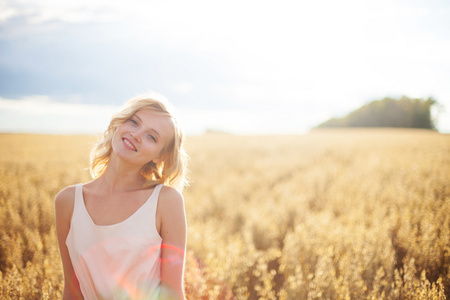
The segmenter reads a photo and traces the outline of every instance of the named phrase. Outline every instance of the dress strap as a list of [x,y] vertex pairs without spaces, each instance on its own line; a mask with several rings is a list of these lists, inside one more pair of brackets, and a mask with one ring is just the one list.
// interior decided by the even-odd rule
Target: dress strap
[[164,185],[163,184],[159,184],[154,188],[153,195],[154,193],[156,197],[159,198],[159,194],[161,190]]
[[75,185],[75,191],[74,208],[74,212],[76,208],[79,207],[80,203],[80,201],[83,201],[82,189],[82,185],[83,184],[79,183]]
[[158,184],[158,185],[154,187],[154,189],[152,193],[146,202],[143,206],[143,209],[146,210],[146,214],[149,216],[152,216],[153,220],[156,216],[156,212],[158,205],[160,192],[162,188],[165,185],[161,184]]

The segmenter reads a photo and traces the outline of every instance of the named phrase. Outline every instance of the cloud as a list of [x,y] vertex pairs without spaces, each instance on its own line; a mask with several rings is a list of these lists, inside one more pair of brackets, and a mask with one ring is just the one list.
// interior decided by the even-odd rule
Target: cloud
[[[21,98],[17,100],[0,98],[0,132],[17,132],[51,134],[100,134],[107,128],[110,118],[120,107],[116,106],[84,104],[80,103],[65,103],[57,102],[47,96],[39,95]],[[198,135],[210,130],[226,132],[234,134],[265,134],[288,133],[302,133],[308,131],[313,126],[324,120],[325,115],[319,111],[313,112],[305,116],[299,117],[299,113],[295,111],[285,111],[281,109],[245,110],[221,109],[195,109],[183,107],[176,107],[177,116],[183,128],[187,135]]]
[[[282,130],[296,130],[323,121],[322,116],[341,116],[369,101],[395,94],[411,95],[415,97],[434,97],[450,108],[450,89],[445,81],[448,77],[450,44],[448,33],[449,6],[422,3],[406,4],[399,1],[382,0],[371,3],[356,0],[330,1],[233,1],[219,2],[202,0],[182,1],[109,1],[7,0],[0,3],[0,48],[0,96],[22,102],[24,96],[37,94],[48,95],[51,100],[45,104],[50,109],[57,102],[67,102],[75,93],[83,103],[118,104],[137,93],[150,89],[162,93],[177,106],[185,108],[188,116],[194,116],[187,125],[196,124],[191,130],[197,132],[212,127],[232,131],[270,131],[254,123],[266,124],[265,120],[272,120],[271,128]],[[289,122],[282,126],[270,118],[274,109]],[[226,125],[224,120],[234,120],[233,124]]]
[[194,85],[190,82],[184,81],[183,82],[179,82],[175,84],[172,85],[172,89],[176,94],[183,95],[191,94],[195,89]]
[[23,98],[18,100],[0,98],[0,131],[5,132],[19,132],[36,133],[59,134],[99,134],[105,130],[114,111],[116,111],[118,107],[103,105],[91,105],[76,103],[65,103],[57,102],[46,96],[37,95]]
[[325,120],[326,115],[317,111],[307,115],[300,115],[297,110],[288,111],[276,108],[272,109],[256,110],[233,110],[229,109],[213,110],[179,108],[179,118],[182,126],[188,134],[201,134],[209,130],[241,135],[257,135],[280,134],[301,134],[307,132],[314,126]]
[[6,23],[16,18],[24,18],[29,25],[38,25],[49,22],[83,23],[100,22],[111,22],[121,20],[120,16],[115,7],[110,6],[108,1],[99,0],[95,1],[70,1],[62,2],[58,0],[5,0],[0,5],[1,10],[0,17],[0,23]]

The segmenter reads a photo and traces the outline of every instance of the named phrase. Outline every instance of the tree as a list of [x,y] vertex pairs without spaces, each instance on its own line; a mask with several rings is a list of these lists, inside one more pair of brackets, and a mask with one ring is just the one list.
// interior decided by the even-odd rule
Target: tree
[[436,129],[434,122],[431,116],[431,108],[438,102],[432,98],[424,99],[417,98],[415,99],[403,96],[399,99],[395,99],[387,97],[381,100],[375,100],[350,113],[345,118],[333,118],[326,121],[317,126],[318,128],[331,127],[394,127],[415,128]]

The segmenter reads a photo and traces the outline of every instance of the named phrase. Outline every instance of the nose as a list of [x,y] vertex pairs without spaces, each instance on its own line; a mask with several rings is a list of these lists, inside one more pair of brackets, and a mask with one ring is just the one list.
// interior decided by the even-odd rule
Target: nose
[[142,141],[141,140],[141,135],[138,130],[134,130],[136,131],[131,131],[130,134],[131,137],[138,142]]

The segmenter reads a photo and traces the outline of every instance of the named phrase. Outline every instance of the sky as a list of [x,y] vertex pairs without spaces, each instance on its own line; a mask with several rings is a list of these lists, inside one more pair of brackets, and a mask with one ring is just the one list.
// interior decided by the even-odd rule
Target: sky
[[445,0],[390,0],[254,1],[242,0],[214,1],[192,0],[136,1],[101,0],[79,1],[37,0],[0,0],[0,132],[21,132],[63,134],[97,134],[106,129],[111,115],[128,99],[138,94],[152,91],[162,94],[175,106],[178,117],[187,134],[199,134],[211,130],[240,134],[282,134],[303,133],[332,117],[341,117],[369,102],[389,97],[433,98],[441,104],[433,111],[439,131],[450,133],[450,2]]

